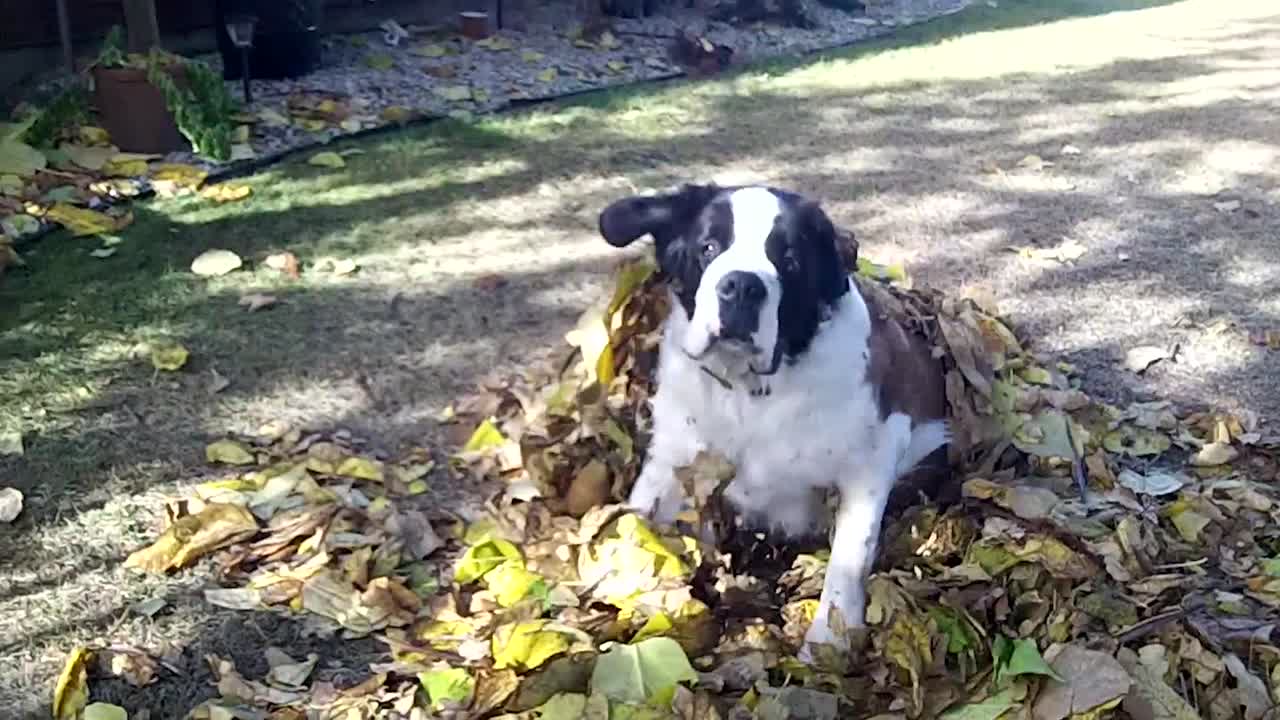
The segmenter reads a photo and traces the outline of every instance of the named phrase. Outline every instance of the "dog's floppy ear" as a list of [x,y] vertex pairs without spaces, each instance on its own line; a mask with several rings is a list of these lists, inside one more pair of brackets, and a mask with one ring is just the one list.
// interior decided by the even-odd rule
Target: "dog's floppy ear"
[[700,212],[715,195],[719,188],[714,185],[698,185],[686,184],[674,193],[652,196],[633,196],[614,201],[602,211],[599,218],[599,231],[606,241],[616,247],[624,247],[647,234],[652,235],[660,242],[667,241],[694,220]]
[[[810,282],[824,300],[831,301],[840,296],[847,287],[846,274],[851,271],[846,264],[856,268],[857,246],[851,233],[843,233],[837,230],[828,216],[816,201],[805,200],[798,209],[800,230],[805,239],[812,260],[809,264]],[[842,247],[846,241],[852,242],[852,247]]]

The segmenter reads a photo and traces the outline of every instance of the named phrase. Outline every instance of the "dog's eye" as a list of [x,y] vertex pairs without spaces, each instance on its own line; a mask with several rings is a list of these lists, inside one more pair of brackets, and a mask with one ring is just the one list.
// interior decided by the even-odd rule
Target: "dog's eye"
[[713,257],[718,251],[718,247],[716,243],[708,241],[703,244],[701,250],[703,257],[709,259]]
[[783,258],[783,272],[792,273],[799,271],[799,265],[796,259],[792,256],[789,255]]

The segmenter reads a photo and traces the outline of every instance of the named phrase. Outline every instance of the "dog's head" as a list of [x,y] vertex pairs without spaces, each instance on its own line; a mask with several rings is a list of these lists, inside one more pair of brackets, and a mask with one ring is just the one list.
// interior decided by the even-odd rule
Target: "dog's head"
[[599,230],[610,244],[621,248],[647,234],[654,238],[657,261],[689,321],[681,349],[697,359],[714,347],[748,354],[750,368],[759,375],[775,373],[782,358],[803,353],[833,304],[850,289],[847,272],[843,269],[835,229],[819,205],[795,193],[764,186],[685,185],[674,193],[652,196],[634,196],[615,201],[600,214]]

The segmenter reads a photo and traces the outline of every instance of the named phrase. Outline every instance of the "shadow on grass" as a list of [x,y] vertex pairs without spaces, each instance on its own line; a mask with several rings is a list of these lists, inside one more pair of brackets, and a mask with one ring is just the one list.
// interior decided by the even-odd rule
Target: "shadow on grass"
[[[110,568],[124,546],[150,536],[144,520],[101,545],[73,535],[70,522],[125,495],[203,478],[202,447],[218,434],[268,420],[350,428],[388,446],[440,437],[432,413],[495,368],[516,365],[540,348],[555,349],[588,296],[572,290],[606,282],[612,257],[594,235],[594,212],[628,189],[696,179],[735,166],[821,198],[872,252],[910,241],[926,249],[910,269],[923,282],[954,290],[972,276],[993,278],[1019,325],[1084,367],[1088,388],[1120,401],[1148,392],[1142,379],[1114,372],[1115,356],[1143,333],[1148,314],[1183,313],[1203,321],[1229,309],[1260,325],[1280,323],[1260,284],[1280,263],[1270,236],[1278,171],[1246,161],[1202,186],[1182,176],[1216,152],[1279,153],[1266,51],[1280,30],[1280,17],[1178,56],[1126,60],[1062,73],[844,87],[799,70],[785,88],[749,82],[759,67],[737,78],[618,92],[466,127],[452,123],[335,147],[361,149],[340,173],[291,162],[250,180],[256,195],[244,204],[215,207],[192,199],[142,205],[115,258],[91,259],[86,240],[49,237],[0,288],[0,368],[8,424],[30,428],[24,458],[0,458],[0,479],[28,493],[29,510],[14,526],[0,529],[0,576],[0,615],[31,617],[0,640],[6,656],[76,629],[107,633],[138,592],[87,601],[65,617],[39,617],[47,589],[75,583],[76,570]],[[1002,11],[985,7],[834,58],[1113,10],[1116,2],[1001,3]],[[368,255],[368,264],[348,279],[310,273],[295,284],[261,268],[267,253],[289,249],[309,264],[322,256]],[[1076,265],[1009,274],[1007,245],[1051,246],[1075,238],[1091,249]],[[1254,355],[1208,379],[1247,395],[1280,369],[1274,356]],[[181,341],[194,351],[183,373],[157,375],[132,346],[155,338]],[[221,279],[201,280],[186,272],[193,257],[209,247],[228,247],[246,258],[251,269]],[[245,653],[227,645],[233,631],[264,645],[252,628],[217,624],[257,622],[219,612],[190,655]],[[1194,87],[1243,68],[1260,69],[1252,96],[1196,97]],[[503,269],[501,287],[475,282],[489,254],[536,255],[542,249],[556,259]],[[171,713],[211,691],[194,682],[131,704]],[[1088,299],[1140,287],[1143,304],[1106,311]],[[1235,192],[1247,212],[1215,212],[1209,186]],[[272,292],[281,303],[249,314],[237,302],[248,291]],[[84,546],[44,568],[26,567],[61,541]],[[1056,163],[1044,172],[1017,168],[1032,153]],[[208,390],[214,369],[232,382],[219,393]],[[1101,322],[1105,312],[1138,314],[1128,323]],[[1080,337],[1058,330],[1078,325],[1093,328]],[[799,63],[770,63],[775,76]],[[1080,155],[1062,155],[1065,143],[1085,149]]]

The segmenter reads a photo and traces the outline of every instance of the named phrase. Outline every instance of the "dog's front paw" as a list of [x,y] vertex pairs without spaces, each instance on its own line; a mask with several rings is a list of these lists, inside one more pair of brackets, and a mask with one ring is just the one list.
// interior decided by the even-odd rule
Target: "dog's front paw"
[[634,512],[644,516],[658,524],[669,524],[674,522],[680,510],[681,496],[673,473],[663,473],[654,465],[644,467],[628,498],[627,507]]
[[867,633],[861,618],[855,614],[846,615],[834,608],[830,615],[820,610],[806,633],[803,643],[797,657],[802,662],[813,667],[838,668],[845,666],[851,653],[861,648],[866,641]]

